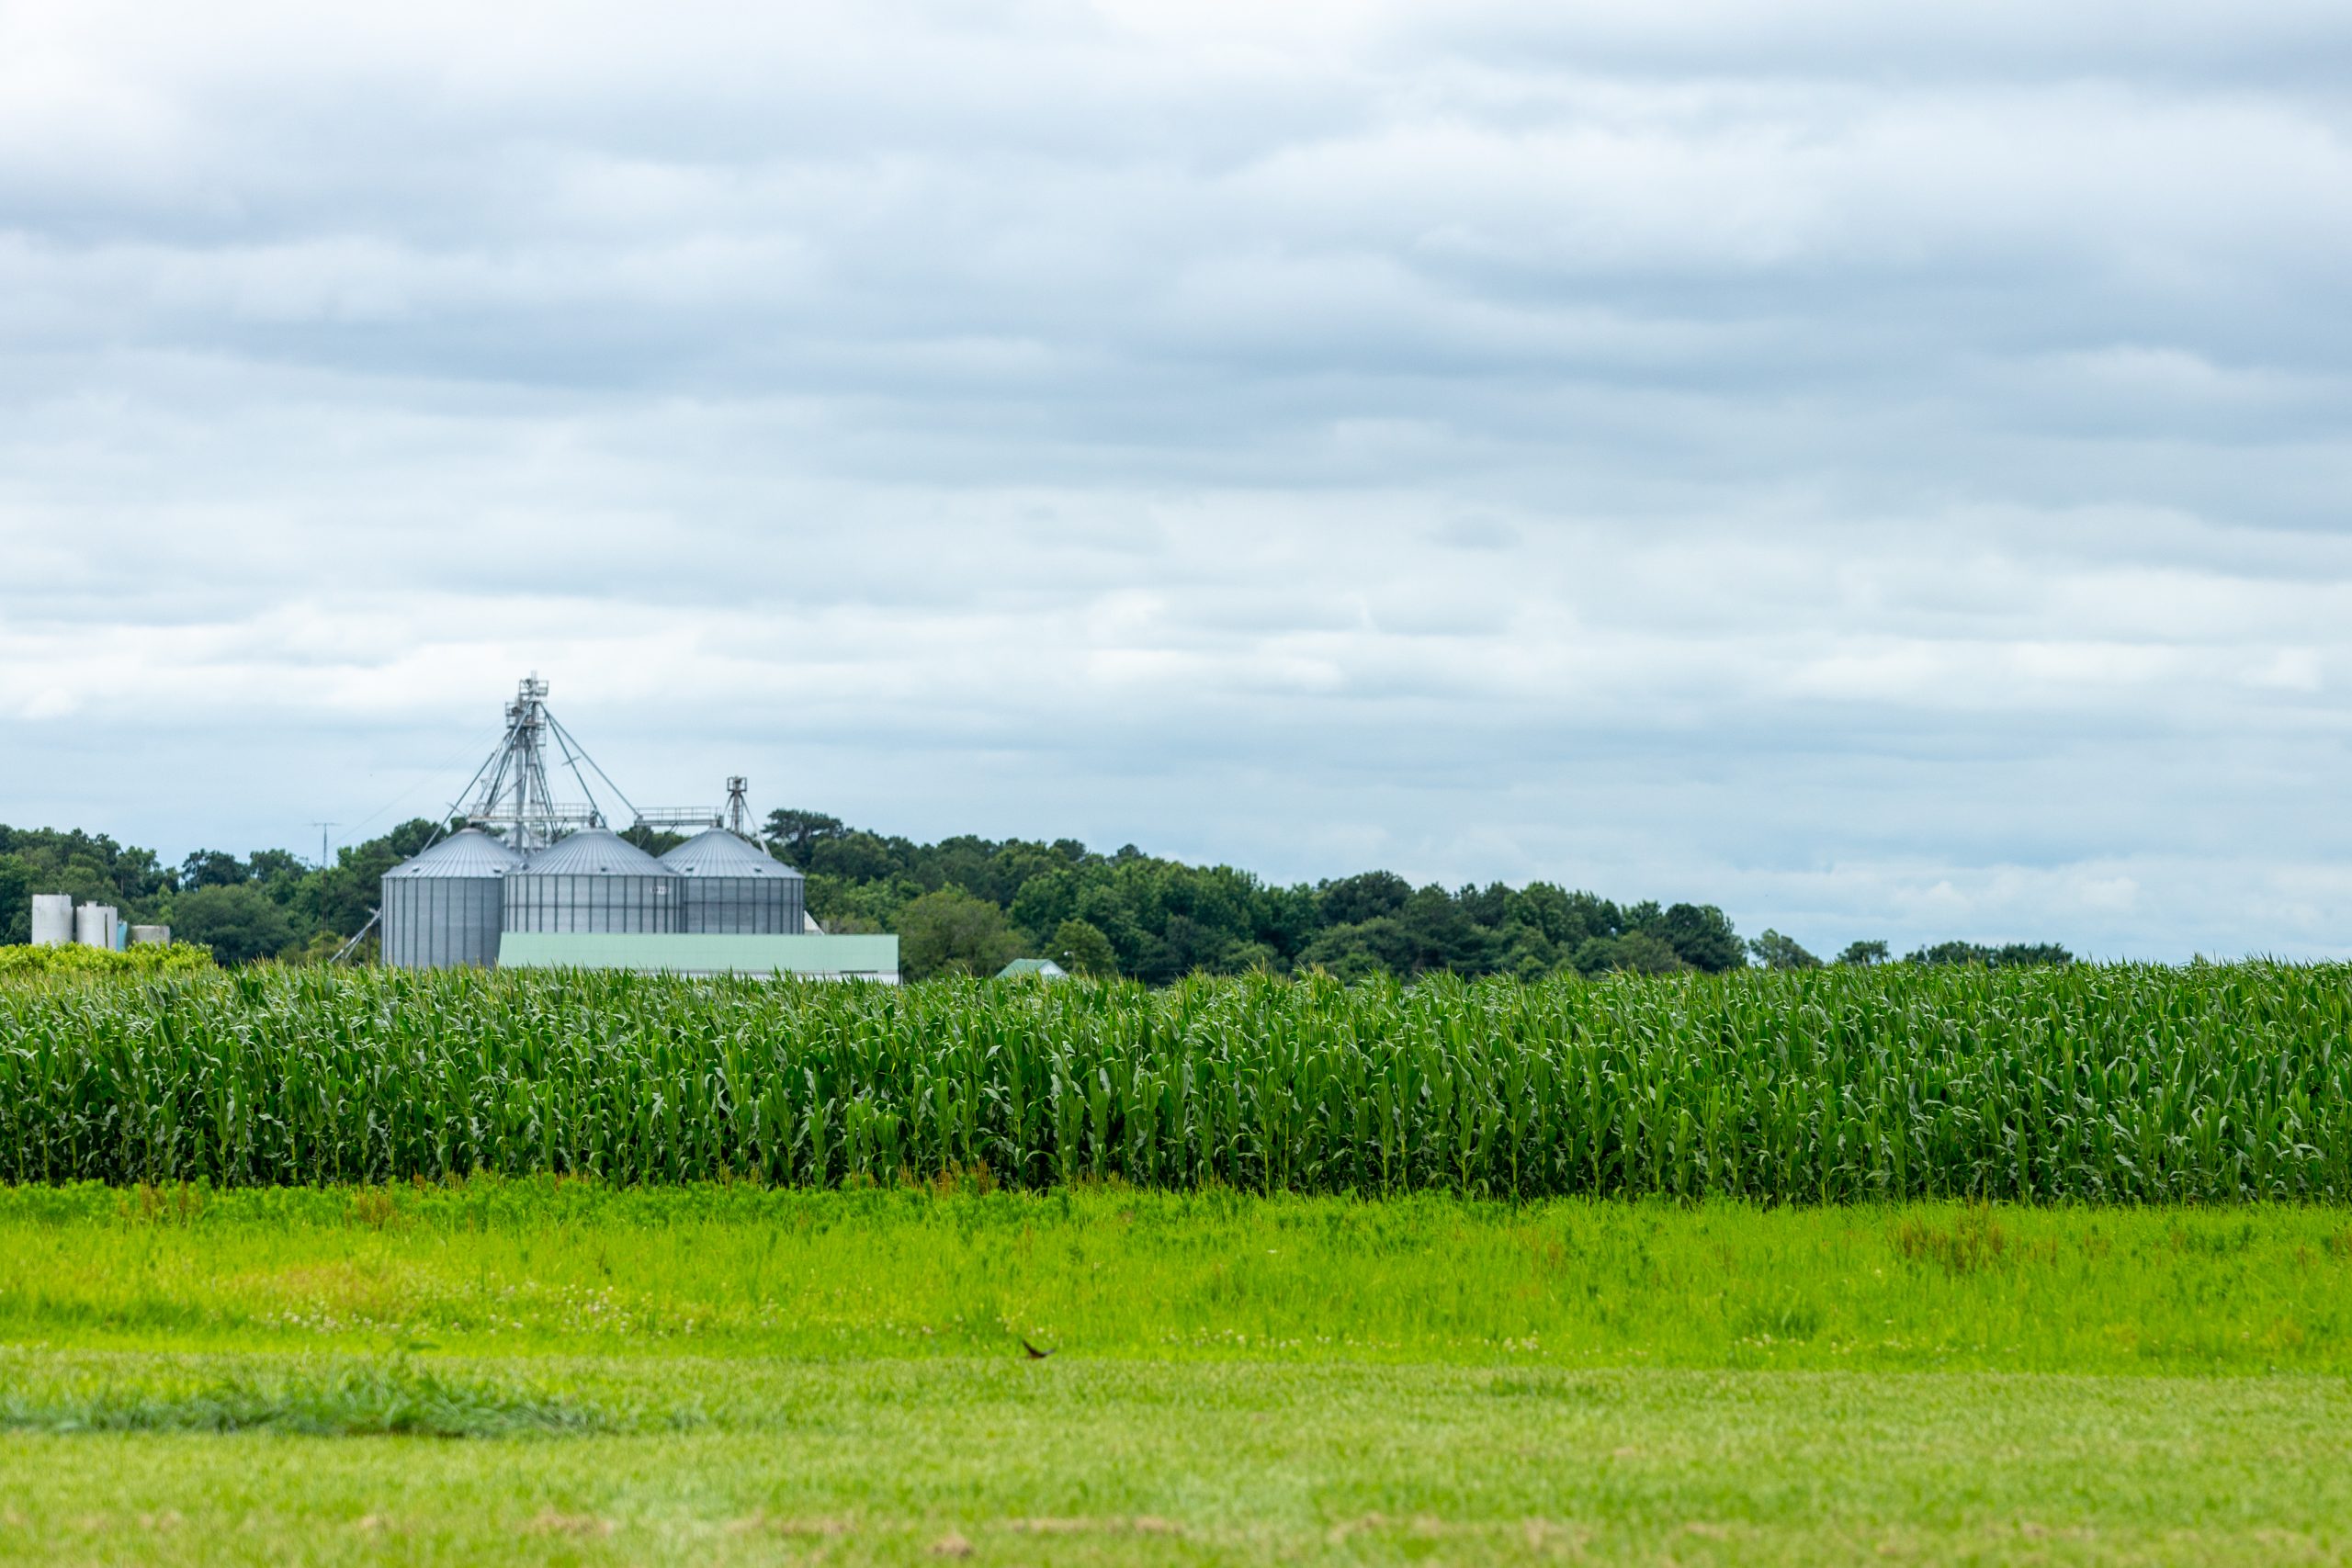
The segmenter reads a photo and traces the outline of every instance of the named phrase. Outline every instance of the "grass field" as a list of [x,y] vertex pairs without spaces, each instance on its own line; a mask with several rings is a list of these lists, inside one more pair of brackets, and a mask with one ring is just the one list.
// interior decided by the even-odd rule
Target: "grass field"
[[581,1402],[702,1406],[708,1419],[686,1430],[480,1439],[156,1433],[0,1434],[0,1562],[927,1562],[936,1553],[987,1562],[2340,1562],[2352,1549],[2352,1404],[2340,1379],[2086,1379],[2034,1375],[1498,1371],[1480,1369],[1106,1361],[1056,1358],[1046,1362],[588,1363],[532,1370]]
[[115,1563],[1987,1562],[2352,1562],[2352,968],[2245,964],[1866,973],[1346,988],[1260,978],[1176,986],[820,987],[605,976],[269,972],[15,979],[0,987],[0,1562]]
[[2352,1373],[2352,1209],[2278,1205],[2208,1211],[1926,1205],[1796,1209],[1560,1199],[1529,1206],[1419,1197],[1378,1201],[1091,1189],[1047,1193],[810,1192],[736,1186],[622,1190],[581,1181],[477,1179],[466,1183],[347,1190],[0,1188],[0,1340],[88,1348],[382,1351],[420,1345],[443,1352],[887,1358],[1009,1355],[1016,1335],[1084,1357],[1915,1371]]
[[2346,1562],[2352,1538],[2352,1210],[2259,1205],[2222,1212],[1919,1205],[1805,1210],[1565,1200],[1519,1206],[1426,1197],[1384,1201],[1084,1190],[1049,1193],[813,1192],[492,1180],[385,1189],[237,1190],[17,1188],[0,1200],[0,1562]]

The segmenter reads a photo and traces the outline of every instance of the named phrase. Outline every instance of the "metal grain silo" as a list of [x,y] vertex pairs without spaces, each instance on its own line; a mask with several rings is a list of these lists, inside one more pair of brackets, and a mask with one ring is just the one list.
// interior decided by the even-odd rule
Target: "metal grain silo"
[[799,934],[803,931],[804,876],[798,871],[774,859],[762,849],[726,829],[713,828],[661,856],[661,863],[680,876],[681,900],[678,931],[713,933]]
[[516,854],[481,830],[467,828],[387,872],[381,879],[382,953],[387,965],[421,969],[469,965],[492,968],[496,963],[503,917],[505,883],[524,863]]
[[679,878],[654,858],[604,828],[579,831],[531,854],[525,866],[506,880],[503,926],[508,931],[551,932],[671,932],[678,930]]

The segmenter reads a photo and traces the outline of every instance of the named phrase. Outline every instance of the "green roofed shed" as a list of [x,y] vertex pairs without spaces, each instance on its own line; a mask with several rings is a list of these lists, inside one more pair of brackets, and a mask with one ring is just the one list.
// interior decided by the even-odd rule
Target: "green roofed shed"
[[1068,972],[1051,960],[1035,958],[1015,959],[998,973],[998,978],[1008,978],[1032,976],[1046,980],[1069,978]]

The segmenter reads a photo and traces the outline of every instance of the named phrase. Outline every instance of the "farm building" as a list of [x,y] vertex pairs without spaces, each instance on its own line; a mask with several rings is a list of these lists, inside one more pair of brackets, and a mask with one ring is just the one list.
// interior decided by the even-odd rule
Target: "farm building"
[[510,705],[502,747],[475,774],[481,786],[464,828],[383,875],[380,911],[384,961],[398,967],[500,966],[611,968],[680,974],[776,974],[897,982],[897,937],[827,935],[806,917],[803,874],[774,858],[751,834],[742,778],[729,779],[726,811],[641,811],[620,800],[639,828],[701,827],[705,829],[658,859],[610,829],[601,803],[560,804],[550,787],[548,755],[560,756],[586,791],[586,767],[605,775],[545,709],[546,684],[533,676]]

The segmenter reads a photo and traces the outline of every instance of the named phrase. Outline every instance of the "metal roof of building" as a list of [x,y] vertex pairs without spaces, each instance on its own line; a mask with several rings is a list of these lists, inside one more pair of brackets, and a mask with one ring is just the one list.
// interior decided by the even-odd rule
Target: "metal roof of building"
[[802,879],[802,873],[773,858],[762,849],[727,829],[713,828],[662,854],[659,863],[674,874],[687,876],[786,879]]
[[480,829],[469,828],[447,838],[386,873],[386,877],[438,877],[459,878],[502,877],[520,869],[523,863],[515,853]]
[[606,829],[594,828],[575,832],[531,854],[521,874],[530,875],[629,875],[665,876],[676,874],[653,857]]

